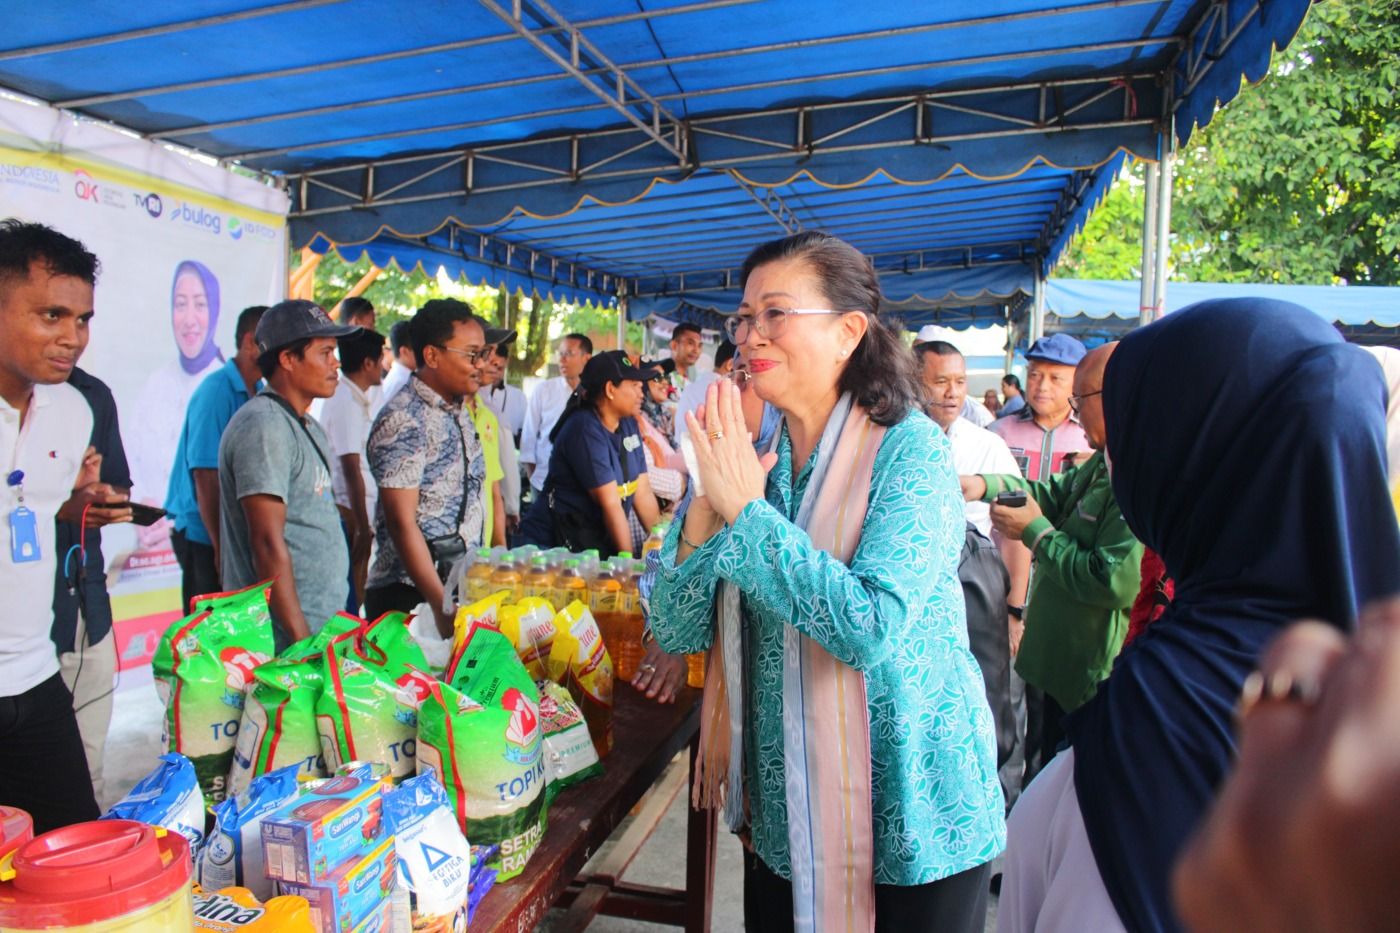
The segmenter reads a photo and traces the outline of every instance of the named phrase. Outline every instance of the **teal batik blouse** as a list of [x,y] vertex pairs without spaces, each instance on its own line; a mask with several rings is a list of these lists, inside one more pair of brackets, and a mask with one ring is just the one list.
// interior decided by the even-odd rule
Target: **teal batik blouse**
[[783,748],[783,626],[789,623],[845,663],[865,673],[872,747],[875,882],[910,886],[935,881],[990,861],[1005,847],[1003,801],[997,780],[993,729],[980,672],[969,649],[958,564],[965,533],[964,506],[947,438],[926,415],[912,413],[888,430],[875,459],[869,505],[858,547],[849,567],[821,550],[794,524],[817,454],[793,478],[791,443],[784,425],[764,501],[750,502],[733,523],[676,567],[681,521],[675,522],[662,551],[650,604],[652,629],[662,649],[677,654],[707,650],[712,640],[716,583],[721,577],[739,587],[746,638],[745,775],[755,850],[771,870],[790,879]]

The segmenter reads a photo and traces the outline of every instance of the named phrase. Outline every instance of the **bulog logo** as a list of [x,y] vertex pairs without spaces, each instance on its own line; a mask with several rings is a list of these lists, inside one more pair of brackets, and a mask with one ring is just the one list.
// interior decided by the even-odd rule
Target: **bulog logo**
[[170,213],[171,221],[185,224],[191,226],[200,228],[217,235],[223,230],[223,220],[221,215],[200,205],[193,205],[188,202],[180,202]]

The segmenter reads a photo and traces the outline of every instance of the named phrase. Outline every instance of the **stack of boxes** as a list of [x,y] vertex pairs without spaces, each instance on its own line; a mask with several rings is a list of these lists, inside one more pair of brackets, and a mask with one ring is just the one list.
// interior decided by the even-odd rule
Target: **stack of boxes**
[[314,927],[321,933],[368,933],[389,928],[392,908],[391,894],[396,884],[396,857],[393,837],[385,830],[383,818],[383,795],[393,788],[389,779],[362,774],[337,776],[308,784],[304,793],[262,821],[261,836],[267,877],[278,882],[280,893],[305,898],[310,904]]

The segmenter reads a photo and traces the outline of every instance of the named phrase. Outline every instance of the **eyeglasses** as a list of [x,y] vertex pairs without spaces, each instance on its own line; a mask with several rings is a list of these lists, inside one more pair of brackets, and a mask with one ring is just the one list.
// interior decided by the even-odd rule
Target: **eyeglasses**
[[751,315],[737,314],[724,320],[725,333],[734,344],[739,345],[747,341],[751,328],[755,330],[761,338],[771,340],[781,336],[791,316],[806,315],[840,315],[848,312],[825,309],[805,309],[770,307]]
[[558,353],[558,358],[563,359],[569,359],[588,355],[584,351],[578,350],[567,350],[561,349]]
[[1072,395],[1069,399],[1069,404],[1072,411],[1077,414],[1080,412],[1083,400],[1095,396],[1102,394],[1103,390],[1087,393],[1080,395]]
[[441,350],[463,356],[471,363],[478,363],[486,359],[494,350],[489,347],[473,349],[463,349],[442,345],[435,345]]

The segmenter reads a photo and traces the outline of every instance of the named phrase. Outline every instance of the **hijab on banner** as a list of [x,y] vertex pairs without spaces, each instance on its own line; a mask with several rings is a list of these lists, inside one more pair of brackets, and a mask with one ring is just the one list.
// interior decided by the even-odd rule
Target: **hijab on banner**
[[201,373],[214,359],[224,360],[215,343],[215,337],[220,308],[218,280],[207,266],[194,260],[186,260],[177,265],[172,286],[171,308],[172,328],[177,346],[181,354],[180,362],[185,372],[191,374]]

